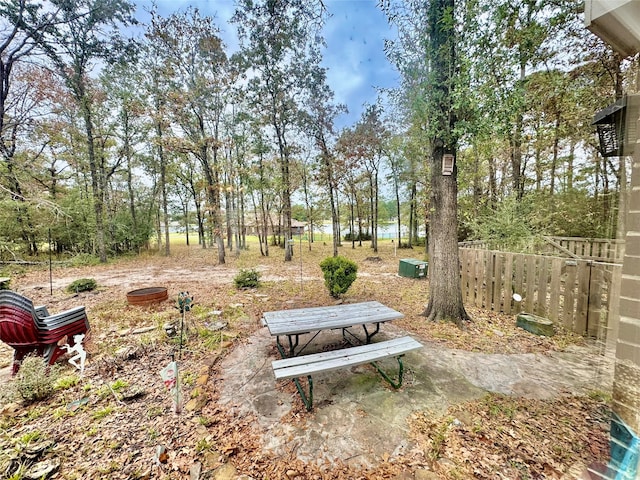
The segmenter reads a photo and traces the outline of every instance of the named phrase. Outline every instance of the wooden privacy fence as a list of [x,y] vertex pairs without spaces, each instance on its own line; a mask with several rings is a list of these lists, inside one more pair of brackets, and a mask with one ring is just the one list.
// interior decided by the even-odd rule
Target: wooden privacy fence
[[522,244],[513,246],[512,241],[507,242],[476,240],[459,242],[459,247],[464,248],[499,250],[503,251],[508,250],[524,253],[561,256],[607,262],[622,263],[625,240],[614,239],[548,236],[541,235],[525,240]]
[[605,262],[616,262],[621,263],[623,259],[624,240],[595,238],[563,237],[552,236],[550,237],[544,236],[543,238],[546,242],[545,248],[539,253],[561,255],[564,253],[570,256]]
[[[622,265],[618,264],[598,262],[590,260],[512,253],[460,247],[462,293],[465,303],[489,310],[513,314],[523,311],[545,317],[573,332],[600,338],[604,337],[613,303],[619,298]],[[515,302],[512,297],[515,292],[522,296],[522,302]]]

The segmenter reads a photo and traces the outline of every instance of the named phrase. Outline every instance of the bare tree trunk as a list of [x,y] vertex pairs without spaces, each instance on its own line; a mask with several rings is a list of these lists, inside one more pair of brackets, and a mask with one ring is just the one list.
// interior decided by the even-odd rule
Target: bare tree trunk
[[103,193],[100,186],[99,170],[97,165],[94,144],[93,124],[90,104],[90,100],[87,96],[85,92],[82,90],[77,93],[81,110],[85,125],[86,140],[88,157],[90,169],[95,218],[96,224],[96,245],[101,263],[106,263],[107,259],[104,226],[104,202]]
[[396,175],[394,177],[394,185],[396,204],[397,226],[397,245],[399,249],[401,246],[401,215],[400,202],[399,187]]
[[165,255],[170,257],[170,238],[169,223],[168,200],[167,190],[166,185],[167,181],[166,176],[166,164],[164,152],[162,145],[159,145],[158,150],[159,150],[160,172],[160,183],[162,202],[162,208],[164,219],[163,218],[165,234]]
[[[523,112],[519,111],[516,117],[515,126],[511,142],[512,147],[511,152],[512,182],[512,187],[518,200],[521,199],[524,193],[521,168],[522,168],[522,135],[524,119]],[[526,65],[524,61],[521,61],[520,70],[520,85],[526,80]]]
[[[555,187],[555,181],[559,149],[559,138],[560,116],[558,113],[555,120],[554,129],[553,150],[550,177],[550,190],[549,194],[551,198],[554,195]],[[555,203],[551,202],[551,208],[554,208],[553,204]]]
[[567,190],[573,190],[574,170],[574,163],[575,149],[576,143],[574,138],[571,138],[570,149],[569,155],[567,159],[567,180],[566,182],[567,186]]

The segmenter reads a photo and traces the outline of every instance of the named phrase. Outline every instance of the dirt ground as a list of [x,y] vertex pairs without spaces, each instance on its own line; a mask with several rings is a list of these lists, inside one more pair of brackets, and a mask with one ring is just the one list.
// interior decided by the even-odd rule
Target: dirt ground
[[[460,366],[471,395],[458,398],[439,386],[438,409],[428,408],[411,391],[419,375],[399,392],[392,392],[361,367],[336,380],[320,379],[318,388],[324,399],[313,412],[306,412],[290,384],[275,385],[266,368],[247,367],[234,377],[230,372],[261,348],[261,366],[277,354],[259,321],[263,311],[334,304],[323,284],[319,262],[331,253],[328,245],[317,243],[296,248],[292,262],[283,262],[281,249],[272,248],[270,257],[260,257],[255,246],[238,256],[228,255],[225,265],[217,265],[215,252],[197,247],[174,247],[170,257],[149,254],[93,266],[71,267],[55,263],[51,275],[46,268],[7,267],[0,273],[12,277],[11,288],[48,307],[51,313],[85,304],[92,327],[87,368],[81,378],[65,361],[60,362],[62,379],[52,396],[27,405],[9,394],[19,379],[11,379],[9,372],[11,349],[0,344],[0,380],[5,388],[0,400],[0,479],[20,468],[25,479],[38,467],[50,466],[49,478],[217,478],[349,479],[354,478],[570,478],[590,463],[606,461],[608,453],[608,396],[610,368],[597,346],[564,331],[552,338],[537,337],[515,327],[514,317],[468,308],[474,320],[461,330],[450,324],[427,324],[421,316],[428,294],[428,281],[397,276],[399,258],[424,258],[423,251],[395,251],[392,245],[383,243],[376,254],[367,247],[342,246],[341,253],[359,263],[358,278],[342,301],[380,301],[406,314],[393,328],[416,337],[438,354],[419,371],[430,372],[438,358]],[[377,431],[340,430],[335,414],[373,418],[366,401],[367,396],[384,401],[401,398],[415,406],[400,416],[385,416]],[[384,421],[398,435],[395,449],[386,446],[356,462],[338,446],[350,444],[349,435],[386,435]],[[491,386],[513,375],[525,376],[542,364],[558,372],[555,383],[537,383],[537,392]],[[183,411],[176,415],[158,372],[173,358],[178,358],[182,375]],[[127,305],[126,292],[150,286],[166,286],[170,296],[166,302],[145,307]],[[194,296],[194,307],[186,316],[182,347],[178,336],[167,336],[165,326],[181,324],[176,302],[179,291]],[[260,271],[262,286],[252,290],[237,290],[232,281],[242,268]],[[78,278],[94,278],[100,287],[94,292],[68,293],[65,287]],[[296,432],[328,437],[325,451],[314,457],[312,443]],[[269,398],[268,409],[238,409],[247,396]],[[364,377],[369,394],[337,387]],[[481,358],[495,368],[493,384],[478,366]],[[346,408],[338,389],[364,401]],[[579,382],[566,377],[566,370],[584,372]],[[278,429],[278,450],[271,444]],[[262,385],[266,391],[242,391]],[[34,445],[48,445],[36,455]],[[504,365],[504,375],[498,373],[497,365]]]

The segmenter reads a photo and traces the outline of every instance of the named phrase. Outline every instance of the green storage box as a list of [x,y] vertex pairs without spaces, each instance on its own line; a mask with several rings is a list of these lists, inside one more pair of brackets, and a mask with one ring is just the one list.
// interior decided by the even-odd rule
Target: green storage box
[[428,262],[410,258],[406,259],[401,259],[399,263],[399,275],[404,277],[415,278],[424,278],[427,276],[428,266]]

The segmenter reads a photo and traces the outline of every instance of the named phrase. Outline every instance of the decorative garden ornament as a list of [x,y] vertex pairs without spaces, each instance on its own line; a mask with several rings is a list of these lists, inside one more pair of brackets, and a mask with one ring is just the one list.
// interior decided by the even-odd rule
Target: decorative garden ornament
[[83,347],[82,342],[85,338],[85,334],[78,334],[73,336],[74,344],[73,348],[67,343],[60,347],[66,349],[69,354],[76,352],[78,352],[67,361],[79,370],[82,376],[84,369],[87,354]]

